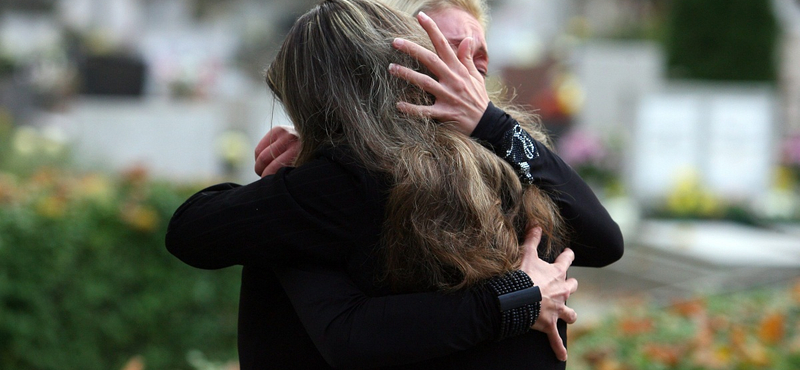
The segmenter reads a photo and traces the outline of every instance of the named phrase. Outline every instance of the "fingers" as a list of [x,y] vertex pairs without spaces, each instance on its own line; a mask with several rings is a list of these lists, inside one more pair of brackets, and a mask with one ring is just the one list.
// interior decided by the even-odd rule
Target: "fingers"
[[279,168],[290,164],[294,161],[300,146],[299,139],[294,129],[284,126],[276,126],[269,131],[260,141],[256,148],[256,156],[255,171],[259,176],[263,176],[274,173]]
[[471,37],[467,37],[459,44],[458,49],[458,58],[462,64],[466,67],[470,75],[481,80],[484,80],[484,76],[480,73],[475,65],[473,58],[474,39]]
[[282,167],[291,166],[294,162],[298,153],[299,149],[299,145],[289,145],[285,151],[281,153],[270,162],[264,169],[260,175],[263,177],[274,174]]
[[389,72],[393,75],[407,81],[412,84],[418,86],[423,90],[437,97],[444,95],[444,89],[440,83],[429,76],[418,72],[404,66],[403,66],[392,63],[389,66]]
[[[436,77],[443,78],[450,73],[450,68],[436,53],[421,46],[411,41],[397,38],[391,43],[395,48],[415,58],[432,72]],[[447,49],[452,53],[452,50]]]
[[577,320],[577,314],[574,310],[569,307],[565,305],[564,305],[559,312],[559,318],[564,321],[568,324],[574,324]]
[[553,324],[547,332],[548,337],[551,347],[555,353],[556,357],[561,361],[567,361],[568,356],[566,348],[558,332],[557,327]]
[[430,106],[416,105],[405,102],[397,102],[397,109],[406,114],[419,116],[426,117],[437,117],[437,111],[434,106]]
[[553,264],[558,266],[558,267],[562,268],[566,271],[573,262],[575,258],[575,254],[570,248],[566,248],[556,259]]
[[458,61],[458,59],[445,36],[442,33],[435,22],[423,12],[418,12],[417,17],[418,21],[423,28],[427,33],[433,45],[436,52],[443,62],[453,68]]
[[574,278],[570,278],[566,280],[566,284],[569,292],[569,294],[567,297],[572,294],[576,292],[578,288],[578,280]]

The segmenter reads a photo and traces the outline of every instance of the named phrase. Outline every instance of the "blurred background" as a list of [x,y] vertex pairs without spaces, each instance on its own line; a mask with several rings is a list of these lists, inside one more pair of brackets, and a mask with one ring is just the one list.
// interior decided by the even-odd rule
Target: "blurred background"
[[[620,262],[603,269],[570,269],[582,286],[569,302],[581,316],[570,332],[570,369],[800,369],[800,36],[800,0],[494,0],[487,38],[491,51],[490,84],[513,87],[516,102],[536,110],[554,137],[559,154],[587,180],[624,231],[627,253]],[[234,369],[239,268],[203,272],[184,265],[165,251],[163,238],[170,215],[191,193],[217,181],[254,181],[252,149],[271,126],[290,124],[266,88],[261,75],[295,18],[317,3],[311,0],[0,0],[0,369]]]

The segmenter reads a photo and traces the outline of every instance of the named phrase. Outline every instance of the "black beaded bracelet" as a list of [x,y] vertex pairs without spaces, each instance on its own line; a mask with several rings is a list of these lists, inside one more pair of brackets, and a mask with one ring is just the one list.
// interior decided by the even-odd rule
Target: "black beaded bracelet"
[[534,287],[530,277],[522,271],[518,270],[505,275],[488,280],[487,284],[497,296],[499,306],[501,310],[501,329],[497,340],[503,339],[512,336],[523,334],[529,331],[538,317],[541,303],[541,294],[538,287]]

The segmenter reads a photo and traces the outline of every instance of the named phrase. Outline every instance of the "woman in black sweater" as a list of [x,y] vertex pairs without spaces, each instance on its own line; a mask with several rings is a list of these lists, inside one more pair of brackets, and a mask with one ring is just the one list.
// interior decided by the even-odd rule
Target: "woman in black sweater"
[[[376,169],[362,156],[376,150],[367,142],[343,139],[349,132],[338,110],[360,109],[359,104],[348,106],[326,104],[342,98],[335,89],[320,95],[318,89],[299,99],[296,90],[331,87],[330,75],[321,74],[295,60],[312,41],[336,44],[323,58],[316,52],[311,60],[345,56],[335,54],[367,52],[364,41],[350,35],[336,34],[338,26],[370,12],[372,30],[360,23],[361,30],[377,32],[382,39],[413,35],[415,30],[392,24],[404,19],[373,3],[343,0],[327,2],[300,19],[292,34],[302,40],[287,38],[282,53],[284,68],[271,67],[270,85],[285,104],[311,104],[318,117],[292,115],[296,125],[329,125],[339,119],[340,126],[301,132],[305,153],[301,166],[286,169],[247,186],[221,184],[197,193],[175,213],[167,237],[168,249],[187,263],[204,268],[218,268],[236,264],[244,265],[240,314],[240,354],[243,368],[328,366],[320,360],[349,368],[414,363],[410,368],[451,366],[455,368],[520,367],[564,368],[551,352],[547,336],[505,321],[514,315],[523,321],[536,318],[531,301],[498,315],[497,298],[509,277],[492,280],[485,288],[475,282],[513,270],[520,251],[507,250],[497,270],[468,281],[466,272],[446,263],[425,265],[427,270],[450,273],[439,280],[427,280],[410,266],[400,263],[395,271],[406,271],[411,278],[392,281],[386,269],[387,218],[397,217],[398,200],[392,198],[402,176],[390,168]],[[522,131],[518,123],[490,104],[472,135],[515,166],[522,178],[550,196],[573,233],[570,245],[585,265],[605,265],[620,257],[622,244],[618,229],[586,185],[561,160]],[[498,205],[512,232],[496,229],[498,233],[514,239],[529,223],[548,224],[547,214],[515,210],[514,194],[495,194],[496,199],[511,205]],[[338,85],[352,84],[366,105],[376,101],[373,83],[363,84],[380,72],[361,59],[366,73],[336,76]],[[502,241],[476,238],[460,244],[482,244],[483,252],[497,250]],[[528,198],[546,209],[547,201],[533,195]],[[284,288],[276,284],[270,268],[276,268]],[[498,177],[509,183],[508,169],[500,168]],[[453,139],[476,152],[471,140]],[[546,227],[553,243],[557,227]],[[440,219],[434,226],[445,228],[453,226]],[[287,298],[291,298],[300,317],[295,315]],[[298,68],[289,77],[286,64]],[[433,131],[450,129],[435,123]],[[500,342],[488,341],[522,333]],[[449,290],[450,294],[431,292],[441,288]],[[409,86],[393,86],[394,90],[409,90]],[[426,124],[407,119],[402,124]],[[521,195],[529,188],[526,184],[517,191]],[[427,202],[419,207],[442,207]],[[485,182],[493,182],[493,177],[480,178]],[[309,337],[298,320],[302,318]],[[316,344],[324,358],[310,344]],[[507,192],[503,183],[496,188]],[[409,247],[400,251],[418,252]],[[313,137],[321,132],[330,136]]]

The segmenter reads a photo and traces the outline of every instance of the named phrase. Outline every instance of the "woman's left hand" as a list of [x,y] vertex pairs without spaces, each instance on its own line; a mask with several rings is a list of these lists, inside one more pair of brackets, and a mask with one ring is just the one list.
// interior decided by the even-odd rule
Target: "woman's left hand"
[[293,165],[300,148],[300,143],[298,134],[292,127],[286,126],[275,126],[262,138],[256,147],[255,152],[255,170],[256,174],[262,177],[274,174],[282,167]]
[[435,96],[436,100],[432,106],[415,105],[405,102],[398,102],[398,109],[408,114],[424,115],[443,122],[452,122],[460,132],[470,135],[477,125],[490,101],[486,90],[484,78],[475,66],[473,59],[474,38],[469,37],[464,39],[458,47],[457,55],[450,46],[447,40],[433,20],[422,12],[417,15],[418,21],[428,34],[435,48],[435,53],[413,42],[398,38],[393,41],[393,47],[414,57],[424,65],[437,77],[438,81],[431,77],[396,64],[390,64],[389,71],[394,75],[420,87],[425,91]]

